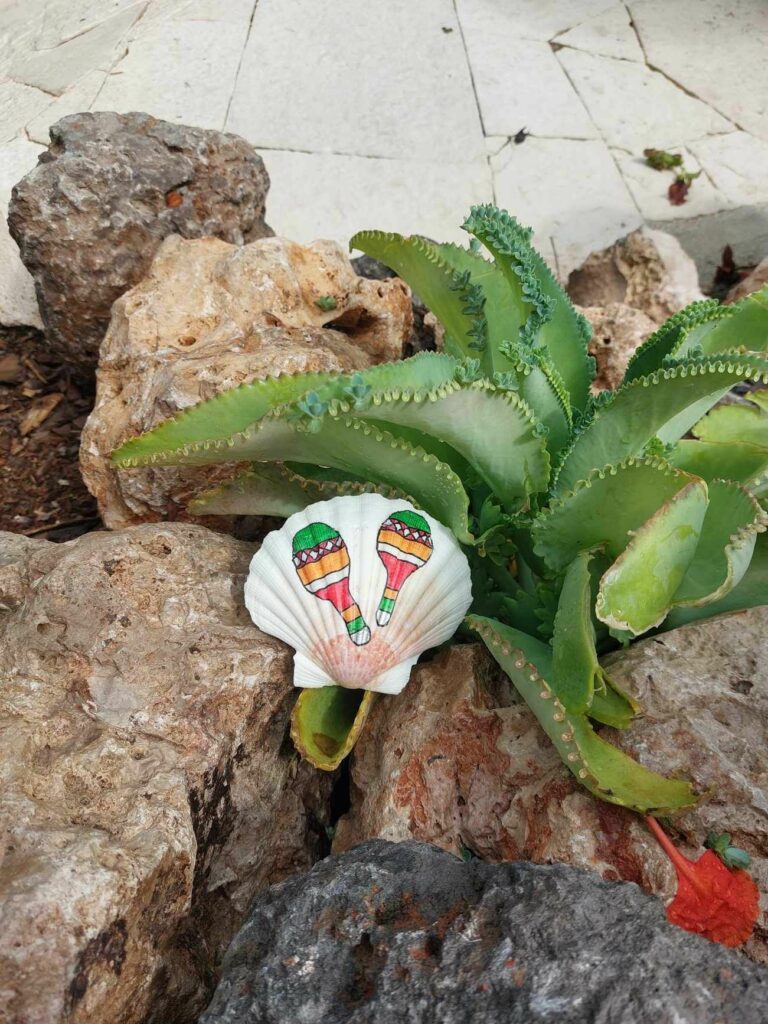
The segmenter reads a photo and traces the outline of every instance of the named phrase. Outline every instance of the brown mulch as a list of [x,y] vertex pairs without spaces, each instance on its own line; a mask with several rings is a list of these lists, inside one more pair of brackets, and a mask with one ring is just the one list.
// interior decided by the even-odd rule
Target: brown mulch
[[64,366],[49,354],[44,337],[35,329],[0,327],[0,529],[57,541],[68,540],[100,525],[95,502],[84,486],[77,467],[80,432],[93,403],[93,384],[78,379]]

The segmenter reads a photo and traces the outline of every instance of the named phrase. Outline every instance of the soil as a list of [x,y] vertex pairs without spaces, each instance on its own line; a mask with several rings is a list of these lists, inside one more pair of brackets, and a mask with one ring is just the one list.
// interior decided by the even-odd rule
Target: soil
[[0,327],[0,529],[57,541],[68,540],[101,525],[94,500],[83,485],[78,466],[78,450],[81,429],[93,404],[93,383],[77,379],[71,368],[51,357],[42,333],[29,328]]

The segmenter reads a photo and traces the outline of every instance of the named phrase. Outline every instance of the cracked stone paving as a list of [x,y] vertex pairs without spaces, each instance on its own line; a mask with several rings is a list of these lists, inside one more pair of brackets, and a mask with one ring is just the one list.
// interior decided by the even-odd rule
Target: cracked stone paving
[[[768,245],[768,82],[763,51],[768,33],[768,7],[763,0],[633,0],[629,4],[591,0],[257,0],[4,0],[0,7],[0,201],[6,209],[12,185],[32,167],[47,141],[49,125],[67,114],[88,110],[145,111],[161,119],[236,132],[261,151],[272,179],[268,217],[277,232],[305,242],[319,236],[345,240],[358,228],[377,227],[461,240],[460,219],[471,203],[494,200],[534,227],[538,247],[562,278],[588,255],[645,222],[673,231],[697,259],[705,286],[725,242],[733,244],[742,263],[761,258]],[[0,323],[39,325],[34,290],[2,219],[0,226]],[[647,146],[682,153],[687,169],[700,172],[683,206],[669,205],[666,176],[646,166],[642,153]]]

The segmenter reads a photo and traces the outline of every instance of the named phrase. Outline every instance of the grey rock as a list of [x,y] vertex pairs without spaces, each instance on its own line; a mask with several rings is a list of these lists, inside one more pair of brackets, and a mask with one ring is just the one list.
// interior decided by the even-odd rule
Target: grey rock
[[427,844],[372,841],[318,864],[307,874],[287,880],[260,895],[226,955],[222,980],[200,1024],[316,1024],[423,1024],[553,1024],[763,1024],[768,1003],[768,973],[731,952],[666,924],[662,903],[632,884],[603,882],[590,873],[562,865],[544,867],[522,862],[494,866],[475,859],[467,864]]
[[143,277],[162,239],[173,233],[192,239],[211,235],[237,245],[273,234],[263,219],[269,179],[263,163],[252,147],[238,136],[160,121],[144,113],[119,114],[108,112],[75,114],[64,118],[50,128],[51,142],[38,165],[14,187],[9,210],[9,229],[34,280],[43,322],[53,351],[85,370],[95,366],[113,302]]

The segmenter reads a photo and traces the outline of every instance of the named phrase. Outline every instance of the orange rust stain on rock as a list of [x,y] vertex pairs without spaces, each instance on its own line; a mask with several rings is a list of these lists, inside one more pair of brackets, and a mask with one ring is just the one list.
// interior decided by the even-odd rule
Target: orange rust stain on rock
[[472,785],[478,785],[478,778],[487,780],[486,792],[499,794],[498,814],[508,810],[513,793],[505,793],[504,781],[509,772],[511,759],[498,748],[498,740],[502,730],[502,722],[494,713],[477,712],[466,700],[457,709],[449,724],[410,756],[399,776],[393,795],[394,805],[410,809],[410,832],[417,838],[435,842],[432,807],[432,786],[447,778],[457,791],[457,810],[466,802]]
[[[618,879],[635,882],[648,889],[648,881],[645,873],[643,853],[637,847],[630,828],[634,815],[625,808],[595,800],[595,809],[598,817],[600,829],[596,834],[596,842],[595,855],[597,860],[601,860],[611,865],[618,874]],[[609,871],[602,873],[606,880],[615,880]]]
[[523,854],[537,863],[548,859],[547,854],[553,835],[548,812],[550,805],[561,806],[563,800],[573,792],[575,785],[569,776],[563,773],[545,784],[526,806],[526,844]]

